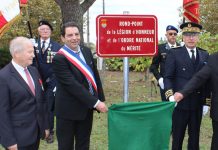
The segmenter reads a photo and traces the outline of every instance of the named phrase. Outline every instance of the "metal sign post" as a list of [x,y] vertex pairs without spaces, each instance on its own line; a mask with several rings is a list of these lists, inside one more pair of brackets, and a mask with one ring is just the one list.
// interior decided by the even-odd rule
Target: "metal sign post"
[[[123,74],[124,78],[123,83],[123,102],[126,103],[128,102],[129,96],[129,59],[128,57],[124,57],[123,60]],[[129,11],[124,11],[123,13],[124,15],[128,15],[129,13]]]

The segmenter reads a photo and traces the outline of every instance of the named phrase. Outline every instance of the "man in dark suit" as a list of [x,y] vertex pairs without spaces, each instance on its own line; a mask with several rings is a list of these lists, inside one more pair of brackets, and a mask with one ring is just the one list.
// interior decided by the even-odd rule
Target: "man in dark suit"
[[[165,69],[164,83],[166,91],[166,98],[173,101],[173,93],[178,91],[182,89],[185,85],[193,76],[196,73],[206,64],[209,54],[204,50],[200,48],[196,47],[196,45],[199,39],[199,35],[202,28],[202,26],[198,24],[190,22],[188,22],[181,25],[183,40],[185,44],[184,46],[179,48],[171,49],[166,60]],[[182,145],[186,129],[188,125],[188,133],[189,137],[188,142],[188,150],[199,150],[199,136],[203,105],[204,104],[205,96],[204,88],[202,87],[197,90],[187,97],[175,107],[173,114],[172,135],[173,140],[172,146],[172,150],[182,150]],[[207,106],[204,107],[208,108]]]
[[209,57],[207,65],[206,65],[187,83],[183,89],[178,92],[177,91],[174,95],[175,100],[180,103],[179,101],[183,99],[185,96],[185,98],[195,91],[200,87],[203,85],[204,85],[209,82],[210,84],[209,83],[211,90],[212,95],[211,102],[211,106],[210,117],[212,118],[213,134],[211,146],[211,150],[217,150],[218,144],[218,83],[218,66],[217,68],[218,60],[218,52],[216,52]]
[[101,112],[107,112],[107,107],[104,102],[105,99],[99,75],[95,65],[91,51],[89,48],[83,46],[79,46],[80,42],[80,34],[79,29],[77,25],[71,22],[70,22],[63,25],[61,31],[61,39],[65,44],[59,51],[55,56],[53,60],[53,67],[55,75],[57,79],[57,87],[55,108],[57,124],[57,132],[58,146],[59,150],[73,150],[74,148],[77,150],[89,150],[90,137],[91,133],[93,117],[93,109],[96,109]]
[[179,46],[179,45],[180,44],[176,43],[176,39],[178,31],[178,29],[171,25],[168,25],[166,28],[166,33],[165,35],[167,39],[167,42],[163,44],[158,45],[158,51],[157,55],[154,56],[152,60],[152,63],[149,69],[150,69],[150,73],[151,71],[158,82],[158,84],[160,87],[160,92],[162,101],[166,101],[165,92],[164,88],[163,77],[165,73],[165,69],[164,69],[166,58],[168,53],[171,48]]
[[55,94],[56,80],[53,71],[51,63],[53,58],[56,53],[61,47],[59,44],[50,38],[53,28],[51,24],[47,21],[42,19],[39,23],[38,31],[39,35],[39,39],[38,40],[36,45],[35,43],[35,54],[36,56],[33,61],[33,66],[37,67],[38,70],[42,78],[42,80],[45,92],[45,97],[48,103],[49,120],[50,130],[50,135],[48,139],[47,138],[47,143],[53,143],[54,137],[54,130],[53,132],[54,126],[54,116]]
[[11,41],[10,46],[10,52],[12,57],[12,61],[10,63],[0,70],[0,119],[1,117],[0,126],[0,142],[6,149],[11,150],[38,150],[40,138],[47,138],[49,134],[48,116],[47,109],[47,103],[42,96],[43,92],[43,88],[41,83],[41,79],[36,68],[31,66],[34,55],[34,49],[32,44],[30,40],[24,37],[17,37]]

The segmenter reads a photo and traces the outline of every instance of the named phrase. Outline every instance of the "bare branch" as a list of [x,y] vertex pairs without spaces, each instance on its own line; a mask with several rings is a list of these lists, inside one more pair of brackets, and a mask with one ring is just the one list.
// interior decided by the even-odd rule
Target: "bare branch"
[[84,14],[89,8],[96,0],[84,0],[82,4],[81,3],[81,7],[83,11]]

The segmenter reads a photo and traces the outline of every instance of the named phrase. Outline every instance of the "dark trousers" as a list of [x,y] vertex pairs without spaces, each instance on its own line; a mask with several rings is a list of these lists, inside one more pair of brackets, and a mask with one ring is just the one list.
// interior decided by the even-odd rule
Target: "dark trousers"
[[55,102],[55,98],[53,90],[54,89],[48,88],[45,90],[45,97],[48,103],[48,107],[49,121],[49,125],[50,133],[53,134],[54,130],[53,132],[54,126],[54,110]]
[[175,108],[173,114],[172,136],[173,140],[172,141],[172,150],[182,150],[183,139],[184,139],[186,129],[188,126],[188,144],[187,149],[190,150],[199,150],[199,141],[200,127],[202,116],[202,109],[200,108],[197,110],[186,110]]
[[165,94],[165,90],[162,90],[160,87],[160,92],[162,101],[167,101]]
[[[18,145],[18,150],[38,150],[39,148],[40,138],[38,138],[36,142],[30,145],[21,147]],[[6,150],[8,150],[7,147]]]
[[213,133],[211,146],[211,150],[217,150],[218,148],[218,122],[213,120],[212,123],[213,129]]
[[[89,150],[90,138],[92,127],[93,116],[93,112],[91,110],[87,115],[85,119],[86,120],[69,120],[57,117],[56,120],[56,125],[58,145],[58,150],[74,150],[75,147],[75,150]],[[74,143],[75,140],[75,145]]]

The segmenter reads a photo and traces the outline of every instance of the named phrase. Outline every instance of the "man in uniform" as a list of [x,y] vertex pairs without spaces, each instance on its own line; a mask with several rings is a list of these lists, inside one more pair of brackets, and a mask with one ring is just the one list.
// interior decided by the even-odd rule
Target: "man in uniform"
[[[196,46],[199,40],[199,36],[202,26],[198,24],[191,22],[186,22],[179,27],[182,29],[182,34],[183,40],[185,44],[183,47],[179,47],[171,50],[168,54],[165,65],[165,71],[164,82],[166,93],[166,98],[172,101],[174,98],[173,93],[178,91],[182,89],[186,84],[194,75],[196,73],[206,64],[209,54],[204,50]],[[205,87],[200,87],[194,92],[188,96],[182,101],[178,103],[174,110],[172,120],[172,150],[182,150],[182,145],[185,134],[186,129],[188,125],[188,136],[189,134],[188,143],[188,150],[199,150],[199,137],[200,127],[202,116],[202,109],[205,102]],[[209,108],[206,105],[205,108]]]
[[152,72],[158,82],[158,84],[160,87],[160,92],[162,101],[166,101],[164,88],[163,79],[163,78],[165,71],[164,67],[166,58],[168,52],[171,48],[179,46],[179,45],[180,44],[176,43],[176,39],[178,31],[178,29],[171,25],[168,25],[166,29],[166,33],[165,35],[167,39],[167,42],[158,46],[158,51],[157,55],[153,57],[152,63],[150,67],[150,72]]
[[49,118],[50,130],[50,135],[48,139],[47,138],[47,143],[52,143],[53,141],[54,130],[53,132],[54,125],[54,108],[55,98],[54,98],[56,83],[55,77],[53,72],[51,62],[52,64],[52,59],[54,55],[61,47],[57,42],[53,41],[50,37],[53,30],[52,26],[49,22],[45,20],[41,20],[39,23],[38,31],[39,35],[39,38],[36,45],[35,50],[35,58],[33,61],[33,65],[37,67],[40,74],[41,75],[44,88],[45,92],[45,97],[48,103]]
[[207,65],[206,65],[189,81],[181,91],[175,93],[174,96],[176,101],[178,102],[184,98],[185,97],[186,97],[193,92],[203,85],[209,83],[211,91],[212,96],[211,99],[211,107],[210,116],[212,120],[213,134],[211,144],[211,150],[217,150],[218,144],[218,104],[217,106],[218,100],[218,76],[217,77],[218,70],[218,66],[217,68],[218,60],[218,52],[217,52],[209,56]]

